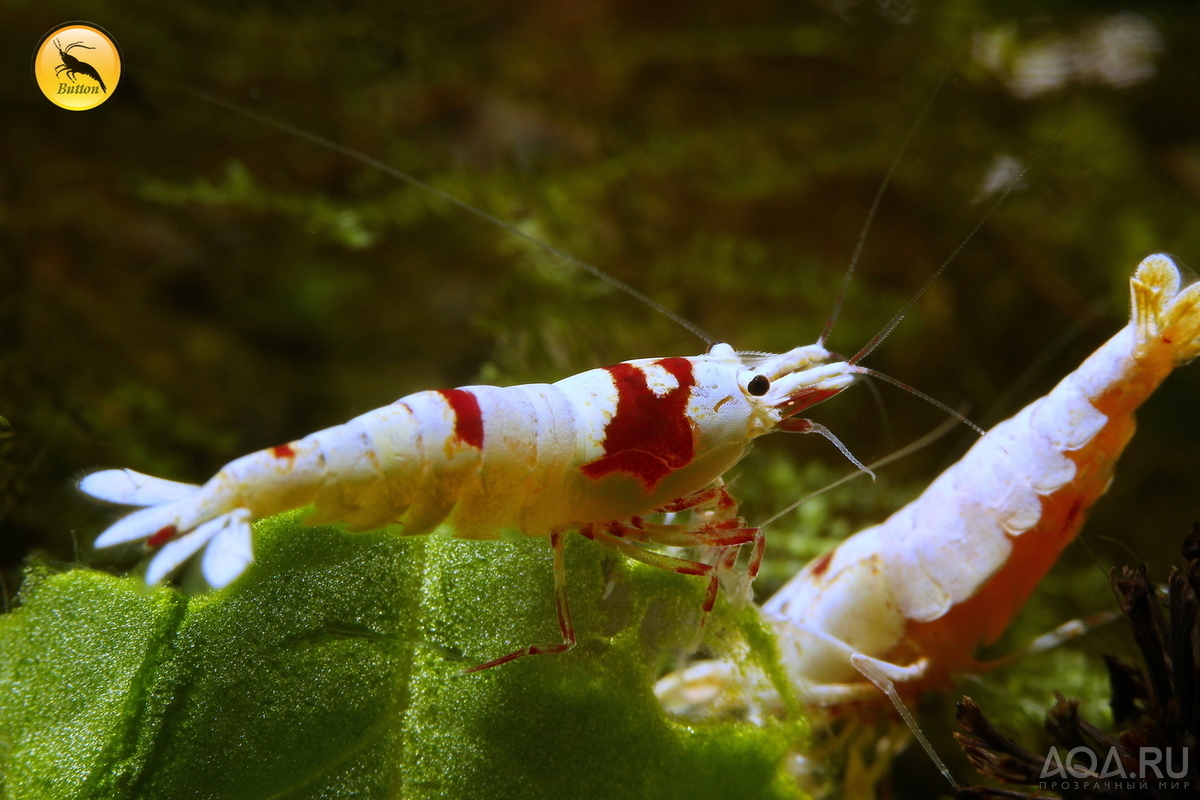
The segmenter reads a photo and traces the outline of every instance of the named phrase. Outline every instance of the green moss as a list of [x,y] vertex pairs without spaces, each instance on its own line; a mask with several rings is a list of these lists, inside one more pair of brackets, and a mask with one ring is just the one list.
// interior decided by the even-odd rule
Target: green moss
[[[28,583],[21,607],[0,620],[0,775],[10,798],[61,797],[365,798],[712,797],[777,798],[796,796],[781,769],[795,726],[757,727],[740,723],[687,726],[666,718],[651,690],[658,665],[694,636],[703,588],[699,580],[633,564],[577,536],[568,539],[568,576],[580,646],[564,655],[525,658],[478,674],[463,674],[463,668],[533,642],[557,640],[549,549],[543,540],[480,543],[305,528],[292,513],[257,525],[257,561],[242,579],[226,590],[192,596],[80,568]],[[723,600],[717,626],[730,623]]]
[[44,578],[26,587],[24,605],[0,621],[0,757],[3,766],[3,785],[8,798],[123,796],[147,754],[147,738],[157,728],[155,715],[147,713],[162,685],[164,663],[170,661],[171,640],[186,607],[180,595],[167,589],[147,590],[140,582],[79,570]]

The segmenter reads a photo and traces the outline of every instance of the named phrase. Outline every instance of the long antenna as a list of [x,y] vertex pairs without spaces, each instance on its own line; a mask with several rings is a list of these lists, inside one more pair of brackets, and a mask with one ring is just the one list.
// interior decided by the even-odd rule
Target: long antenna
[[[954,418],[945,420],[927,434],[897,450],[867,465],[866,470],[860,469],[850,473],[802,497],[757,525],[760,530],[812,499],[843,484],[867,474],[871,471],[876,470],[918,451],[944,435],[956,425],[959,420]],[[962,414],[955,413],[960,419]]]
[[916,133],[927,116],[950,74],[955,62],[951,61],[944,70],[917,117],[908,130],[900,147],[893,158],[883,180],[877,190],[857,240],[851,259],[843,277],[841,288],[816,344],[823,346],[827,341],[845,300],[850,283],[858,265],[865,243],[883,197],[893,178],[894,174]]
[[985,431],[978,425],[968,419],[962,414],[949,406],[903,382],[890,376],[872,369],[855,365],[852,371],[858,374],[871,376],[891,384],[933,405],[949,415],[956,420],[967,426],[981,436],[985,435]]
[[977,233],[1041,157],[1049,146],[1063,129],[1065,122],[1039,150],[1031,160],[1005,188],[967,235],[954,249],[924,284],[859,352],[849,359],[849,364],[855,365],[876,349],[942,274]]
[[261,123],[342,155],[420,189],[540,249],[558,261],[590,274],[651,308],[710,345],[718,341],[695,324],[634,288],[595,266],[522,230],[516,226],[390,164],[314,133],[220,97],[182,84],[139,76],[144,81],[178,91]]

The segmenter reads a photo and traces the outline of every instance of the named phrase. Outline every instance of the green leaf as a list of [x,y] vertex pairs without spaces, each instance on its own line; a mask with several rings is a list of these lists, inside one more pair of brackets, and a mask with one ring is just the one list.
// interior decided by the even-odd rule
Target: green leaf
[[[292,513],[256,526],[256,563],[229,589],[195,596],[81,568],[53,575],[43,568],[31,575],[18,609],[0,620],[0,777],[7,798],[613,798],[779,798],[799,796],[783,771],[787,753],[801,734],[798,725],[682,724],[665,716],[651,691],[656,674],[695,634],[703,588],[701,580],[637,565],[575,535],[568,539],[567,571],[579,645],[567,654],[526,658],[469,676],[461,670],[528,644],[558,640],[549,549],[545,541],[475,542],[303,527]],[[718,629],[733,618],[723,598],[712,625]]]

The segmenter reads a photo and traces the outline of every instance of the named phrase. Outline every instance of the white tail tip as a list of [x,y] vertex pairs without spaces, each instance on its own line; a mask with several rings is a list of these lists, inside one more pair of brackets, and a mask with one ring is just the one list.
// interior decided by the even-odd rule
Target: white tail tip
[[79,489],[94,498],[121,505],[150,506],[174,502],[190,497],[199,490],[199,486],[148,476],[129,469],[114,469],[95,472],[83,478],[78,484]]

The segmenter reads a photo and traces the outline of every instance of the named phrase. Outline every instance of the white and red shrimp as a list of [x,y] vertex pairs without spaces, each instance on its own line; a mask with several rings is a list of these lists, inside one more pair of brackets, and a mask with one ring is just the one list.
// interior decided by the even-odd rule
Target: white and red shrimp
[[[415,393],[343,424],[232,461],[202,486],[167,481],[126,470],[103,470],[81,479],[80,489],[97,500],[146,507],[117,521],[96,539],[97,548],[141,540],[155,552],[145,579],[154,584],[202,550],[202,572],[212,587],[225,587],[253,560],[250,522],[281,512],[312,505],[311,523],[340,522],[358,532],[398,523],[406,536],[440,531],[464,539],[494,539],[505,535],[548,536],[553,549],[561,643],[531,646],[482,665],[492,666],[522,655],[564,651],[576,643],[564,586],[563,537],[571,530],[653,565],[710,579],[703,611],[713,608],[719,585],[719,566],[732,560],[729,552],[715,566],[645,550],[630,542],[706,546],[725,550],[755,543],[748,570],[752,578],[762,557],[762,534],[736,516],[736,506],[719,479],[745,455],[754,437],[776,430],[830,433],[795,414],[845,389],[862,369],[835,358],[819,343],[774,356],[740,355],[728,344],[717,344],[705,355],[629,361],[575,375],[558,382],[501,388],[481,386]],[[655,524],[643,519],[644,514],[700,511],[695,522]]]
[[[810,708],[838,710],[857,705],[878,706],[886,694],[910,723],[903,701],[926,689],[947,686],[954,675],[982,671],[987,665],[974,657],[979,647],[995,642],[1086,519],[1089,508],[1108,489],[1118,456],[1134,434],[1134,412],[1174,368],[1200,355],[1200,282],[1181,289],[1180,270],[1167,255],[1146,257],[1131,280],[1132,321],[1047,394],[993,428],[916,499],[882,523],[859,532],[811,562],[761,607],[762,617],[776,635],[782,664],[793,691]],[[778,694],[760,681],[757,697],[741,696],[747,684],[739,666],[729,662],[701,662],[660,681],[658,693],[669,709],[692,715],[745,703],[760,713],[778,705]]]
[[[84,493],[113,504],[144,507],[111,525],[94,542],[99,548],[139,541],[155,552],[146,572],[146,582],[157,583],[199,553],[202,575],[214,588],[227,586],[252,563],[251,522],[286,511],[311,506],[310,524],[338,522],[355,532],[396,525],[403,536],[434,532],[465,539],[494,539],[506,536],[549,537],[553,555],[560,642],[530,646],[479,666],[490,667],[524,655],[566,651],[576,643],[567,597],[563,552],[564,536],[572,531],[653,566],[708,578],[703,614],[713,609],[723,571],[732,566],[742,545],[753,545],[746,573],[752,580],[763,558],[764,538],[737,514],[737,503],[720,482],[760,435],[777,430],[821,434],[862,467],[828,429],[797,414],[842,391],[860,375],[879,374],[859,365],[921,296],[922,288],[861,351],[845,360],[825,348],[840,298],[818,341],[780,354],[740,353],[722,342],[699,356],[632,360],[585,372],[554,383],[506,387],[474,386],[414,393],[345,423],[232,461],[202,485],[183,484],[120,469],[98,471],[78,482]],[[433,194],[621,288],[696,333],[700,330],[615,279],[512,226],[402,172],[355,153],[354,157]],[[682,559],[639,547],[642,543],[716,548],[715,563]],[[683,522],[650,522],[646,516],[690,512]],[[213,102],[263,121],[265,117],[221,101]],[[301,132],[302,137],[348,154],[317,136]],[[264,121],[295,134],[290,126]],[[848,283],[858,254],[845,274]]]
[[[852,463],[866,470],[829,429],[797,414],[841,392],[863,374],[889,378],[859,365],[920,297],[923,289],[855,356],[845,360],[824,347],[842,302],[835,306],[817,342],[779,354],[741,353],[721,342],[702,355],[634,360],[583,372],[554,383],[506,387],[478,386],[418,392],[332,428],[231,461],[202,486],[164,480],[125,469],[102,470],[82,478],[78,487],[91,497],[119,505],[144,507],[111,525],[94,541],[97,548],[141,541],[154,552],[144,577],[155,584],[198,554],[203,577],[214,588],[229,585],[252,563],[251,522],[286,511],[311,506],[310,524],[341,523],[354,532],[396,525],[403,536],[438,532],[461,539],[495,539],[510,536],[549,537],[553,555],[557,610],[562,642],[529,646],[474,668],[485,669],[524,655],[568,651],[576,642],[567,596],[563,552],[564,538],[570,530],[652,566],[708,578],[701,625],[715,604],[722,574],[734,566],[741,546],[752,545],[745,575],[752,581],[763,558],[764,536],[737,515],[737,505],[721,478],[746,455],[754,438],[773,431],[816,433],[828,438]],[[401,171],[301,131],[298,135],[349,155],[455,205],[630,294],[711,343],[697,327],[614,278],[511,225]],[[713,563],[683,559],[643,548],[640,544],[715,548]],[[297,135],[296,129],[222,101],[212,101]],[[671,522],[651,522],[649,515],[671,515]],[[844,276],[849,283],[858,254]],[[689,512],[680,523],[673,514]]]

